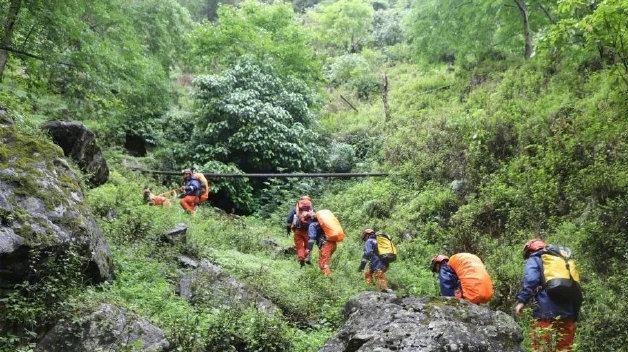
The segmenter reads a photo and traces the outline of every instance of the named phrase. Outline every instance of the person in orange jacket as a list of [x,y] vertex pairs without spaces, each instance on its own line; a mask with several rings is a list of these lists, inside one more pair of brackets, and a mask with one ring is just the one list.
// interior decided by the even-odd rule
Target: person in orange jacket
[[197,206],[200,202],[200,196],[202,192],[202,186],[199,180],[198,180],[192,176],[193,172],[189,169],[184,169],[182,173],[184,184],[181,188],[180,203],[181,207],[189,214],[194,214]]
[[151,188],[147,187],[145,187],[143,191],[143,198],[145,203],[152,206],[162,206],[170,208],[171,204],[170,200],[166,197],[163,195],[171,193],[171,191],[158,195],[153,194]]
[[289,213],[286,220],[286,232],[288,236],[292,231],[298,262],[302,268],[306,263],[311,264],[307,256],[308,232],[308,228],[311,222],[314,213],[311,198],[305,194],[299,198],[296,205]]
[[318,261],[319,267],[324,276],[331,276],[332,272],[330,268],[331,258],[337,247],[337,242],[333,241],[328,241],[325,232],[314,215],[313,219],[308,228],[308,238],[307,260],[308,262],[315,242],[318,246],[320,252]]

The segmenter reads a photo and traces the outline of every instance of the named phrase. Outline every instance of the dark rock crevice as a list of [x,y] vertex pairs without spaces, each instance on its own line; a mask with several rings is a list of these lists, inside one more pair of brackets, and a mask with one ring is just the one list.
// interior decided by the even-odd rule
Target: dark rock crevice
[[109,170],[106,162],[96,141],[95,134],[80,123],[76,122],[52,121],[43,125],[42,128],[49,133],[52,138],[53,142],[62,148],[66,157],[70,158],[76,162],[79,167],[88,177],[89,183],[93,186],[98,186],[107,182],[109,175]]

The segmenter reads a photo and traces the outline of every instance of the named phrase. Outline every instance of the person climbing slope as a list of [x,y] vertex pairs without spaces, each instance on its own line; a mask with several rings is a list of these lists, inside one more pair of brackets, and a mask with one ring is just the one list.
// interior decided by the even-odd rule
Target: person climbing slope
[[443,296],[461,298],[476,304],[486,303],[490,301],[493,295],[493,288],[492,281],[485,267],[480,258],[475,255],[468,253],[459,253],[454,255],[450,258],[444,255],[437,255],[432,258],[431,265],[431,270],[438,274],[438,278],[440,289],[440,294]]
[[[369,228],[364,230],[362,233],[361,238],[364,243],[364,249],[362,258],[357,272],[364,272],[364,277],[368,284],[373,283],[373,278],[375,278],[378,290],[385,292],[393,292],[388,287],[388,281],[387,283],[386,273],[389,267],[388,260],[382,256],[380,254],[378,250],[377,235],[375,231]],[[368,264],[369,268],[364,270]]]
[[288,236],[292,231],[293,235],[294,244],[296,251],[297,259],[301,267],[303,267],[305,263],[310,264],[310,262],[307,258],[308,228],[312,220],[314,212],[312,202],[310,196],[304,195],[300,197],[295,206],[289,213],[286,220],[286,231]]
[[209,197],[210,185],[204,174],[194,169],[192,169],[192,177],[200,182],[201,186],[201,191],[199,197],[199,204],[207,201]]
[[308,247],[306,260],[308,262],[315,242],[319,248],[319,257],[318,264],[320,269],[324,276],[331,276],[332,272],[330,268],[331,258],[337,247],[337,243],[342,241],[345,236],[344,232],[338,220],[330,210],[324,209],[315,213],[313,219],[308,228]]
[[[530,302],[534,302],[533,319],[530,333],[533,351],[572,351],[576,330],[576,321],[578,317],[582,300],[582,293],[579,285],[580,279],[575,263],[571,257],[571,251],[565,247],[549,246],[541,239],[536,238],[529,241],[524,245],[523,254],[525,265],[521,289],[516,296],[515,314],[520,315],[525,305]],[[566,285],[558,295],[552,291],[562,285]],[[551,278],[558,278],[558,284],[550,283]]]
[[181,188],[180,203],[181,207],[189,214],[195,214],[196,208],[200,201],[200,197],[202,190],[202,186],[200,182],[192,176],[193,172],[189,169],[184,169],[182,173],[184,183]]
[[159,206],[170,207],[171,203],[169,199],[165,196],[174,193],[173,190],[166,192],[157,195],[153,194],[151,188],[145,187],[143,191],[143,198],[145,203],[152,206]]

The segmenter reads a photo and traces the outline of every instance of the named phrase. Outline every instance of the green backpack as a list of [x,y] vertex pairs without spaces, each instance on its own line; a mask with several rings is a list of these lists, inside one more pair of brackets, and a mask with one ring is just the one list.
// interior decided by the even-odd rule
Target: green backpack
[[396,261],[398,251],[396,247],[392,241],[389,235],[381,232],[376,233],[377,250],[379,256],[388,263]]

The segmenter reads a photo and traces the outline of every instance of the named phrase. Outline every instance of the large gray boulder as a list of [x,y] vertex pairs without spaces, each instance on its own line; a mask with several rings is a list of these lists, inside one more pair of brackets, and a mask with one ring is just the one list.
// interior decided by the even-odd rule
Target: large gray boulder
[[345,314],[347,321],[336,336],[329,340],[319,352],[357,352],[361,351],[398,352],[484,351],[517,352],[522,351],[520,345],[523,339],[519,326],[508,314],[452,298],[444,298],[398,297],[394,294],[374,292],[365,292],[351,299],[345,306]]
[[146,320],[121,308],[108,304],[101,304],[94,312],[86,312],[79,320],[69,321],[62,321],[56,324],[42,339],[36,346],[36,352],[52,352],[115,351],[135,351],[158,352],[169,350],[170,344],[163,331]]
[[84,275],[85,281],[97,283],[113,278],[112,264],[108,246],[103,236],[85,202],[78,178],[65,161],[59,148],[39,136],[30,136],[17,133],[13,127],[0,127],[0,292],[26,280],[35,280],[41,275],[46,275],[46,266],[58,259],[64,257],[80,258],[81,262],[78,266]]
[[181,278],[178,289],[180,296],[194,304],[215,307],[242,307],[253,306],[264,313],[273,314],[281,311],[276,305],[256,290],[239,281],[220,267],[205,260],[202,260],[196,269],[186,274]]
[[52,138],[53,142],[61,147],[68,158],[71,158],[88,177],[89,183],[93,186],[98,186],[107,182],[109,175],[109,170],[106,161],[102,155],[101,151],[96,142],[95,134],[79,122],[52,121],[43,125],[42,128],[49,133]]

